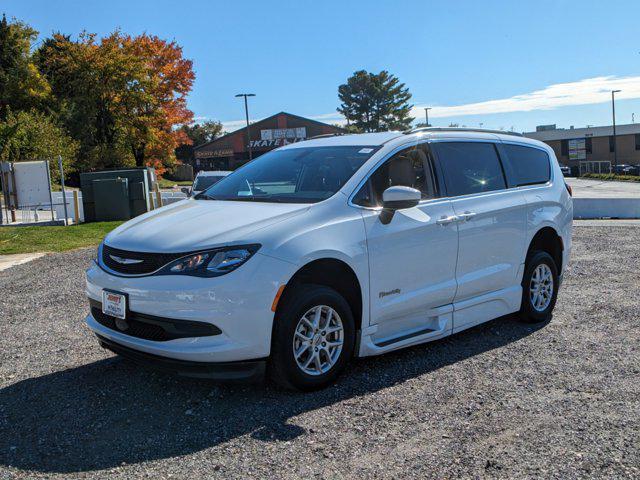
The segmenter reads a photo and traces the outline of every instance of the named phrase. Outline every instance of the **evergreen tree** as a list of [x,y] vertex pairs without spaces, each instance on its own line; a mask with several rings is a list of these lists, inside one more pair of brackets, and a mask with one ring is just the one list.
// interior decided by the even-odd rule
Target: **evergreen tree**
[[362,70],[356,72],[348,79],[346,84],[340,85],[338,89],[338,95],[342,105],[336,110],[345,117],[349,126],[363,132],[375,132],[391,130],[405,130],[410,128],[414,118],[410,117],[410,113],[412,106],[408,103],[412,96],[405,84],[401,83],[395,76],[384,70],[377,74],[372,73]]

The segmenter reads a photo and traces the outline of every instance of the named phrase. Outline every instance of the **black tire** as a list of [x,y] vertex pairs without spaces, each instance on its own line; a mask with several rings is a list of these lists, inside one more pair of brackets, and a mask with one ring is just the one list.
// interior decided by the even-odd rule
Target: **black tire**
[[[282,300],[284,304],[277,311],[274,321],[271,356],[269,364],[269,372],[272,379],[279,385],[285,388],[306,391],[320,389],[332,383],[344,369],[352,356],[355,342],[355,324],[351,310],[345,299],[336,291],[328,287],[319,285],[303,284],[286,293]],[[343,342],[342,349],[335,363],[327,372],[316,375],[311,375],[302,370],[295,359],[293,343],[296,329],[301,318],[312,308],[321,305],[325,305],[332,308],[339,315],[343,328]]]
[[[554,260],[549,253],[542,251],[533,251],[528,255],[525,267],[522,284],[523,291],[522,296],[522,302],[520,312],[521,319],[526,322],[531,323],[543,322],[549,319],[556,303],[559,285],[558,269]],[[551,272],[553,281],[553,286],[550,303],[543,310],[539,310],[534,306],[531,292],[532,277],[538,266],[545,264]]]

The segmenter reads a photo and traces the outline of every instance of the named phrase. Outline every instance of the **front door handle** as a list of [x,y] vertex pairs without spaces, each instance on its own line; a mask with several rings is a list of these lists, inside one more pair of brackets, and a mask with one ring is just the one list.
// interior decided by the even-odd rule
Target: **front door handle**
[[436,220],[436,223],[440,225],[446,225],[455,222],[459,220],[459,217],[455,215],[450,215],[452,216],[443,216]]
[[458,216],[459,221],[467,221],[476,216],[477,214],[478,213],[467,211],[465,211],[465,212],[459,215]]

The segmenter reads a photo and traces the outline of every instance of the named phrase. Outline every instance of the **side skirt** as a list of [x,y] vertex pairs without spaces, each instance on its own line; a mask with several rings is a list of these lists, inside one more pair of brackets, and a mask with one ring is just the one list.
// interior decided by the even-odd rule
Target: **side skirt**
[[478,296],[470,299],[454,303],[453,324],[453,333],[468,329],[496,318],[516,312],[520,309],[522,297],[522,289],[521,285],[514,285],[510,287]]
[[519,284],[510,287],[469,299],[440,307],[431,312],[432,316],[426,317],[423,325],[403,332],[397,332],[391,336],[382,337],[378,334],[378,325],[373,325],[360,331],[358,356],[363,357],[377,355],[415,345],[437,340],[505,315],[517,312],[520,308],[522,293],[522,288]]
[[453,309],[452,305],[446,305],[432,311],[430,316],[426,317],[423,324],[414,328],[400,332],[396,332],[392,335],[383,336],[378,333],[378,326],[374,325],[363,330],[361,336],[359,352],[360,357],[376,355],[418,344],[446,337],[451,334],[453,323]]

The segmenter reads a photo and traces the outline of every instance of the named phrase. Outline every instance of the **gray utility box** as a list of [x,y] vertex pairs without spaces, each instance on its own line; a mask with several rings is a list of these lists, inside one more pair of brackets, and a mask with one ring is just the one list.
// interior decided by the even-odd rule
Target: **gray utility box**
[[155,176],[153,169],[143,168],[135,168],[133,169],[101,171],[81,174],[80,179],[85,219],[86,222],[116,220],[127,220],[150,210],[149,195]]

